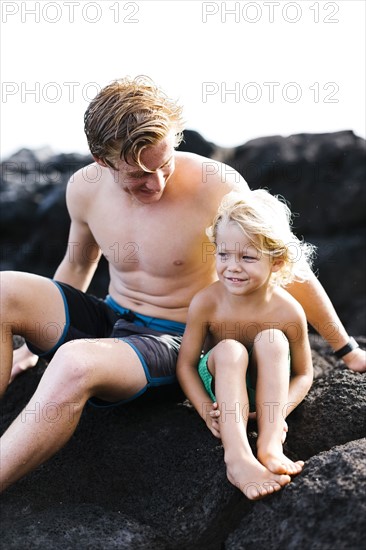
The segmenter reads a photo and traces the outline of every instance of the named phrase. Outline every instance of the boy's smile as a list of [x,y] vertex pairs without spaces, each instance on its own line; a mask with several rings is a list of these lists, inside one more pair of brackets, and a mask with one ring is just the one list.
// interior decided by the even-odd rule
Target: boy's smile
[[251,293],[263,287],[266,288],[272,274],[274,266],[270,256],[259,252],[253,244],[240,228],[233,222],[224,222],[219,225],[217,232],[216,244],[217,248],[216,257],[216,267],[219,279],[230,293],[241,295]]

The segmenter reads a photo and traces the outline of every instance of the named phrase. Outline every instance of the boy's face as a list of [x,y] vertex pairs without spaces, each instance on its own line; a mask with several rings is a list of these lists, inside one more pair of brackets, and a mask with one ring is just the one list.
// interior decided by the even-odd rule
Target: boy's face
[[216,267],[218,276],[220,281],[231,294],[240,295],[247,295],[260,289],[266,290],[273,272],[278,270],[282,262],[273,262],[270,256],[259,252],[238,226],[232,222],[223,222],[218,225],[216,240]]
[[174,171],[174,147],[175,137],[173,132],[157,144],[145,148],[142,152],[140,157],[141,163],[150,171],[146,171],[136,164],[129,164],[122,160],[115,163],[118,171],[109,168],[113,173],[114,180],[122,190],[128,194],[138,202],[144,204],[150,204],[159,201],[162,196],[168,180]]

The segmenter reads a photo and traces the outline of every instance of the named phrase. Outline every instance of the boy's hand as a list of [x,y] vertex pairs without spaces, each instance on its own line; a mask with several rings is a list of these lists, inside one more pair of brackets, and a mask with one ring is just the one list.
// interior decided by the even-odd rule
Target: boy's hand
[[206,424],[209,429],[216,438],[221,439],[220,432],[220,427],[218,419],[220,415],[220,410],[219,412],[217,402],[213,402],[212,405],[212,409],[209,413],[206,422]]
[[[220,432],[220,427],[218,419],[220,415],[220,411],[218,408],[217,401],[212,404],[212,411],[210,411],[208,421],[206,422],[208,427],[214,436],[221,439]],[[284,444],[287,436],[288,428],[288,424],[284,419],[283,434],[281,439],[281,443]],[[248,419],[256,421],[256,412],[250,412]]]

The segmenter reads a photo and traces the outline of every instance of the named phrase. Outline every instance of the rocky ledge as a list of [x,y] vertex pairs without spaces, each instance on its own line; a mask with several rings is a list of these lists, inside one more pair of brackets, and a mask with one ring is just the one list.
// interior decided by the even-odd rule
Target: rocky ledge
[[[221,443],[212,436],[193,409],[182,399],[162,400],[152,403],[144,399],[120,408],[102,410],[87,406],[74,436],[56,456],[5,492],[0,499],[1,509],[2,547],[8,549],[72,549],[221,550],[257,549],[364,550],[366,499],[366,374],[351,373],[332,357],[329,347],[311,335],[315,373],[314,383],[307,397],[289,418],[289,432],[285,448],[290,457],[306,460],[303,472],[281,491],[261,501],[250,502],[226,480]],[[40,360],[36,367],[17,378],[9,388],[2,404],[1,431],[5,429],[24,406],[36,388],[45,366]],[[255,444],[256,433],[254,425],[250,434],[251,444]],[[360,344],[366,345],[366,338],[359,337]],[[38,411],[25,411],[34,415]]]

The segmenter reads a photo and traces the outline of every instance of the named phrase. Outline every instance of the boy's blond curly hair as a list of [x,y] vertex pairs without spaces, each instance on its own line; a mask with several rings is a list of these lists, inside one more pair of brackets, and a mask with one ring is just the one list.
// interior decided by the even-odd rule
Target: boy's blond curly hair
[[159,87],[154,84],[152,80],[145,76],[139,76],[133,79],[127,77],[113,82],[101,90],[97,96],[90,103],[84,115],[84,129],[91,154],[105,162],[111,168],[116,169],[115,162],[121,159],[127,162],[136,164],[145,170],[140,159],[141,153],[144,148],[156,144],[163,139],[173,130],[175,137],[175,148],[182,141],[183,132],[182,107],[165,95]]
[[315,251],[315,246],[298,239],[291,230],[292,216],[290,209],[285,203],[283,198],[279,196],[274,196],[264,189],[244,193],[232,192],[224,196],[212,225],[205,231],[212,242],[216,243],[217,230],[221,223],[234,222],[243,232],[257,250],[262,254],[270,255],[274,259],[279,259],[283,261],[283,265],[272,277],[273,283],[284,286],[295,280],[304,281],[308,279],[311,272],[312,261]]

